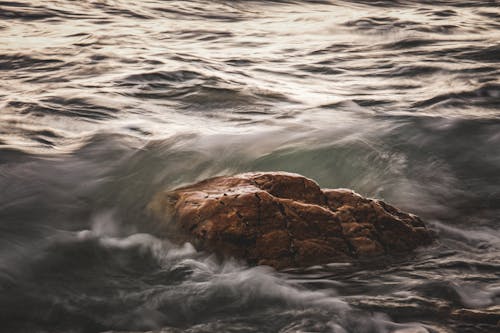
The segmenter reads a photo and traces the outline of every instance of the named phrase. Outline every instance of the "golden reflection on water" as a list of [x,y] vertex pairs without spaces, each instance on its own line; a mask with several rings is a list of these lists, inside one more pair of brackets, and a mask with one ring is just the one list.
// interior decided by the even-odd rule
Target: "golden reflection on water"
[[[414,114],[413,105],[439,95],[474,90],[485,81],[473,75],[474,70],[485,64],[454,57],[464,48],[471,51],[497,44],[500,39],[499,29],[494,29],[494,19],[485,19],[484,10],[443,6],[437,16],[432,7],[422,5],[385,7],[364,5],[351,2],[285,4],[265,2],[118,1],[110,2],[32,1],[30,9],[23,9],[38,20],[11,20],[0,33],[0,51],[5,55],[28,57],[25,64],[21,58],[13,71],[0,73],[0,94],[4,97],[0,122],[4,133],[12,129],[53,127],[65,136],[79,137],[110,128],[119,131],[123,122],[134,122],[139,114],[143,125],[153,135],[180,130],[178,124],[201,131],[208,127],[230,132],[237,123],[240,128],[254,124],[277,126],[276,114],[339,105],[349,106],[354,113]],[[11,102],[39,104],[44,107],[60,107],[46,102],[54,96],[69,100],[77,98],[100,108],[118,109],[120,121],[111,113],[106,121],[82,122],[78,119],[47,113],[39,114],[34,118],[18,114],[18,108],[9,106]],[[454,117],[496,117],[497,110],[479,105],[462,108],[443,108],[435,105],[417,110],[424,115]],[[128,77],[150,73],[172,73],[189,70],[200,76],[187,82],[143,81],[126,85]],[[175,91],[184,91],[190,85],[209,89],[202,93],[185,93],[181,101]],[[261,113],[252,120],[238,115],[247,108]],[[9,135],[2,139],[14,144],[23,142]],[[31,64],[29,58],[50,61],[45,64]],[[45,18],[45,11],[64,18]],[[416,74],[404,75],[412,68],[418,68]],[[198,118],[202,113],[210,118]]]

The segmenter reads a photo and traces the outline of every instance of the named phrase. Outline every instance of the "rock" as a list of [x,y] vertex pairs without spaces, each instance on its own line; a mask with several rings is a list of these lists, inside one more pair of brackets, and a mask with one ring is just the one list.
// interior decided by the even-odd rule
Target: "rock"
[[218,253],[244,259],[253,264],[273,266],[278,269],[305,266],[406,252],[432,242],[431,234],[419,218],[401,211],[379,200],[367,199],[347,189],[322,189],[313,181],[297,174],[281,172],[243,173],[235,176],[211,178],[195,184],[159,194],[149,206],[158,215],[183,231],[198,247]]

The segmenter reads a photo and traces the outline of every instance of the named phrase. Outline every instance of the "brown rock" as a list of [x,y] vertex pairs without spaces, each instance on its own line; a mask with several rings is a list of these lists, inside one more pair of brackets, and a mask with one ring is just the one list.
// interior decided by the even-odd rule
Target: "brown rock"
[[364,198],[350,190],[342,189],[322,189],[313,181],[297,174],[281,172],[261,173],[249,173],[228,177],[217,177],[169,192],[160,193],[149,206],[155,213],[181,230],[200,247],[222,254],[246,259],[250,264],[263,264],[279,268],[306,266],[409,251],[419,246],[431,243],[431,234],[418,217],[403,212],[381,201]]

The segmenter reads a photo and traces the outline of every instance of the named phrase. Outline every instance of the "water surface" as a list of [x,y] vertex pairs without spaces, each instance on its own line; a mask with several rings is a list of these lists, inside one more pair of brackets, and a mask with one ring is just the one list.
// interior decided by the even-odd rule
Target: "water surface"
[[[125,1],[0,1],[0,319],[3,331],[16,332],[413,332],[497,332],[495,320],[474,320],[453,314],[458,309],[483,309],[500,304],[500,8],[498,1],[253,1]],[[440,238],[436,244],[400,258],[383,258],[367,263],[333,264],[299,271],[277,272],[265,267],[250,267],[234,260],[220,260],[208,253],[198,252],[189,244],[174,244],[144,208],[155,193],[217,175],[260,170],[295,171],[316,180],[323,187],[347,187],[367,196],[379,198],[423,217]]]

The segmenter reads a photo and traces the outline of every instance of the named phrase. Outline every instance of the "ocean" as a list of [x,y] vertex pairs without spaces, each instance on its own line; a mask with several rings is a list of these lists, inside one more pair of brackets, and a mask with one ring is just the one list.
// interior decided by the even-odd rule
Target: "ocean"
[[[0,332],[61,333],[121,332],[192,333],[393,332],[398,333],[499,332],[500,309],[500,1],[318,1],[118,0],[52,1],[0,1]],[[145,208],[156,193],[214,176],[273,170],[296,172],[315,180],[324,188],[350,188],[365,196],[381,199],[406,211],[418,214],[437,235],[437,242],[408,255],[282,271],[248,265],[233,258],[221,259],[190,244],[177,244]]]

